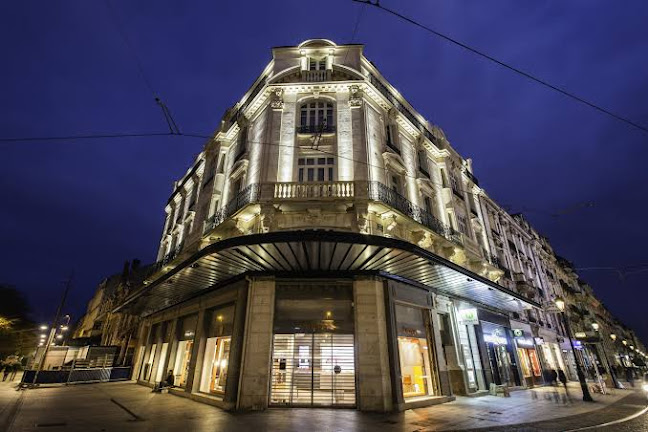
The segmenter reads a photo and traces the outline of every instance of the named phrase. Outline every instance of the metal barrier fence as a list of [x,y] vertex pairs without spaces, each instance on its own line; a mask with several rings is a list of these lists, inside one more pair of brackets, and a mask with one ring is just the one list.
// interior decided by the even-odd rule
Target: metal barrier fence
[[36,370],[25,370],[22,379],[21,384],[34,384],[77,383],[108,382],[126,380],[130,379],[131,367],[110,367],[108,368],[82,368],[63,370],[45,370],[37,372]]

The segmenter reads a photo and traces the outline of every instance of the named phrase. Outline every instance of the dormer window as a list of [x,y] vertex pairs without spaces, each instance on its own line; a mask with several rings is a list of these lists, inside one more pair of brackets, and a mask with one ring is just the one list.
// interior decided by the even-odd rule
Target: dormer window
[[313,71],[316,70],[326,70],[326,58],[323,58],[319,60],[313,58],[309,58],[309,70]]

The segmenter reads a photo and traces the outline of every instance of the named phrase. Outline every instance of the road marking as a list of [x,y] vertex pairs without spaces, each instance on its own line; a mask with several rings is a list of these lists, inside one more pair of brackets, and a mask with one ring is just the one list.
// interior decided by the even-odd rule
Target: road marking
[[566,432],[573,432],[587,430],[609,426],[617,424],[626,422],[638,417],[648,412],[648,405],[641,410],[631,415],[624,418],[613,421],[595,425],[574,429],[563,431]]
[[135,421],[144,421],[145,419],[136,414],[125,406],[113,398],[110,398],[111,403],[112,402],[121,408],[134,418]]

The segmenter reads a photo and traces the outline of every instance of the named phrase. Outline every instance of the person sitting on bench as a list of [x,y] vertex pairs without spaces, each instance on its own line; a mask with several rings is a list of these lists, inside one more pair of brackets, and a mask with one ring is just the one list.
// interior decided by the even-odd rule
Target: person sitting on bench
[[163,389],[170,388],[174,387],[174,379],[173,370],[169,370],[167,376],[164,381],[160,382],[156,388],[154,388],[154,392],[159,392],[163,390]]

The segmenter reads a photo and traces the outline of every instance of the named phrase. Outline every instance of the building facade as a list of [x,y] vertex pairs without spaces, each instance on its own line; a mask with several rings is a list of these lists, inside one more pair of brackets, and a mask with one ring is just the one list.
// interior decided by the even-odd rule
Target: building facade
[[426,122],[363,54],[363,45],[339,45],[327,40],[308,40],[297,46],[274,48],[271,61],[239,102],[226,112],[217,131],[174,187],[167,205],[157,264],[141,287],[128,294],[113,312],[141,316],[133,377],[146,386],[162,381],[169,371],[174,375],[174,393],[230,409],[263,409],[270,406],[343,406],[369,411],[399,410],[451,400],[455,394],[484,394],[499,387],[527,387],[544,384],[548,369],[571,370],[574,356],[565,345],[566,332],[550,303],[564,292],[557,278],[557,259],[548,244],[520,215],[510,216],[480,188],[470,161],[454,150],[441,129]]

